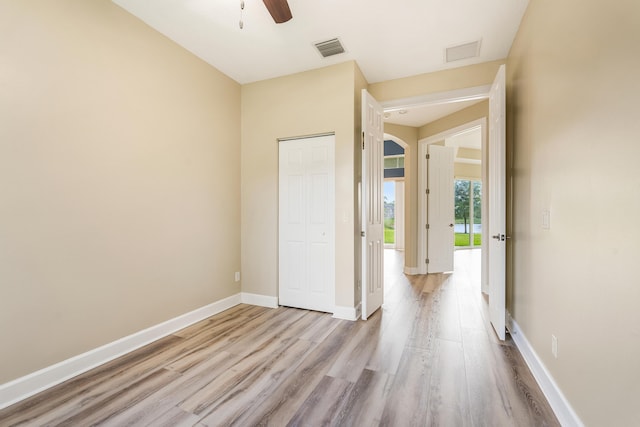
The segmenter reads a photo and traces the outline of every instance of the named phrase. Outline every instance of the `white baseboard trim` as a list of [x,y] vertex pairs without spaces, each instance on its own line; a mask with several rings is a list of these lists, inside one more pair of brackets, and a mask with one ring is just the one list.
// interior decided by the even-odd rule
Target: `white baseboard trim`
[[416,275],[420,274],[419,269],[416,267],[409,267],[405,266],[404,269],[404,274],[411,275]]
[[333,317],[339,319],[352,321],[356,321],[359,317],[360,305],[357,307],[351,307],[341,306],[335,305],[334,310]]
[[577,415],[545,366],[538,356],[515,320],[508,316],[510,326],[511,336],[548,401],[560,423],[564,427],[584,427],[584,425]]
[[247,304],[266,307],[271,308],[278,308],[279,306],[277,297],[241,292],[241,303]]
[[9,382],[0,385],[0,410],[47,389],[141,347],[175,332],[199,321],[228,309],[241,303],[241,294],[239,293],[192,311],[102,346],[37,371]]

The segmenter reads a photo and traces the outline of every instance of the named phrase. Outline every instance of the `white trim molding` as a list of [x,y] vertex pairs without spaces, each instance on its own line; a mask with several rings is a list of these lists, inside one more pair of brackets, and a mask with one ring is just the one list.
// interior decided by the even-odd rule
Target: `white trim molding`
[[394,111],[412,106],[421,106],[438,105],[450,103],[486,99],[492,86],[490,85],[472,87],[440,92],[435,92],[417,96],[380,102],[385,112],[390,111]]
[[112,342],[37,371],[9,382],[0,385],[0,409],[2,409],[101,365],[193,324],[237,305],[241,303],[241,295],[239,293],[210,304]]
[[584,427],[584,425],[577,415],[549,372],[530,344],[516,321],[512,319],[510,315],[507,316],[509,320],[511,335],[513,340],[528,366],[559,421],[563,427]]
[[352,307],[340,306],[336,305],[334,308],[334,312],[332,317],[344,320],[355,321],[359,318],[360,306],[356,307]]
[[279,306],[278,297],[257,294],[241,292],[241,302],[246,304],[265,307],[270,308],[278,308]]

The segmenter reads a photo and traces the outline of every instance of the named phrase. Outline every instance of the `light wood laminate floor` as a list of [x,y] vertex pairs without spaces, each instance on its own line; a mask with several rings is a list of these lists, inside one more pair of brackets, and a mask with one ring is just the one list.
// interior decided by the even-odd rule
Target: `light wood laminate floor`
[[512,341],[498,342],[489,324],[487,306],[479,287],[480,250],[455,251],[455,273],[424,276],[402,275],[402,252],[385,250],[385,302],[383,308],[365,322],[337,320],[326,314],[289,308],[269,309],[241,304],[1,411],[0,425],[139,426],[268,426],[432,426],[551,426],[559,424]]

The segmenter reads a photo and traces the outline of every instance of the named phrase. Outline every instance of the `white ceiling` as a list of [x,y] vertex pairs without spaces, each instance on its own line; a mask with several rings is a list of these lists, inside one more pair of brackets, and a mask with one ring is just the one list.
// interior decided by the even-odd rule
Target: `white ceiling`
[[481,148],[481,126],[476,126],[478,127],[471,128],[455,135],[445,139],[445,146],[460,148],[460,147],[465,148],[480,150]]
[[483,100],[474,100],[470,101],[465,101],[450,103],[445,103],[434,105],[427,105],[407,108],[393,109],[385,112],[384,118],[384,122],[413,127],[420,127],[424,125],[482,101]]
[[[246,0],[243,13],[244,29],[239,29],[240,11],[240,0],[112,0],[117,4],[235,80],[243,84],[353,60],[357,62],[368,82],[372,83],[503,58],[507,55],[529,0],[288,0],[294,18],[287,23],[275,24],[261,0]],[[444,60],[444,48],[481,39],[480,53],[478,57],[446,64]],[[346,49],[346,53],[323,59],[312,44],[338,36]]]
[[[454,161],[460,163],[481,164],[481,158],[472,156],[471,158],[461,155],[461,151],[460,148],[466,149],[470,149],[474,151],[480,151],[482,143],[481,127],[479,126],[467,130],[451,137],[445,139],[445,146],[452,147],[454,148]],[[464,154],[471,154],[467,150]]]

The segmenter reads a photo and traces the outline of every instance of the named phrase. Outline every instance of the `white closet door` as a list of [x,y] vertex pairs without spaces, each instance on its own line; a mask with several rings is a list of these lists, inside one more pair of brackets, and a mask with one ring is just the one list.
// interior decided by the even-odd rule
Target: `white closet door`
[[329,312],[334,312],[335,300],[335,165],[334,161],[335,135],[279,141],[279,305]]

